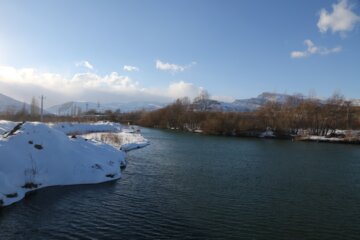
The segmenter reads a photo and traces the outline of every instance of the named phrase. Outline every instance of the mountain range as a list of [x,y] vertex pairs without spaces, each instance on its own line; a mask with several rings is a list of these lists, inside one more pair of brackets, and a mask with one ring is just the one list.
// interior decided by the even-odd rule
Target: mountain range
[[0,93],[0,112],[17,112],[24,108],[28,111],[30,110],[30,105],[26,103],[22,102],[19,101],[5,95]]
[[214,106],[215,109],[227,112],[249,112],[257,110],[259,108],[269,102],[273,102],[282,103],[286,102],[290,95],[264,92],[256,97],[252,98],[244,99],[238,99],[230,103],[222,102],[218,102],[218,106]]
[[168,105],[163,103],[145,102],[139,102],[117,103],[106,103],[84,102],[80,102],[72,101],[68,102],[62,104],[56,105],[46,109],[49,112],[56,115],[73,115],[82,112],[86,112],[90,110],[94,110],[98,112],[104,112],[107,110],[123,112],[129,112],[141,110],[150,111],[158,109]]
[[[169,103],[147,102],[108,103],[82,102],[78,101],[72,101],[50,107],[45,109],[45,112],[56,115],[73,115],[90,110],[94,110],[98,112],[103,112],[107,110],[125,112],[130,112],[140,110],[151,111],[165,107]],[[257,96],[257,97],[245,99],[238,99],[230,103],[212,100],[208,110],[211,111],[240,112],[249,112],[257,109],[269,102],[284,103],[292,95],[264,92]],[[8,111],[15,112],[22,110],[24,108],[29,112],[30,104],[22,102],[0,93],[0,113]],[[360,99],[352,99],[351,101],[354,106],[360,106]]]
[[[80,112],[85,112],[89,110],[94,110],[99,112],[103,112],[107,110],[124,112],[128,112],[140,110],[152,111],[163,107],[168,105],[164,103],[148,102],[139,102],[117,103],[106,103],[84,102],[80,102],[72,101],[61,104],[52,106],[44,110],[44,113],[48,114],[61,115],[71,115],[76,114]],[[20,101],[0,93],[0,113],[9,112],[14,113],[20,111],[25,108],[26,111],[30,112],[30,104]]]

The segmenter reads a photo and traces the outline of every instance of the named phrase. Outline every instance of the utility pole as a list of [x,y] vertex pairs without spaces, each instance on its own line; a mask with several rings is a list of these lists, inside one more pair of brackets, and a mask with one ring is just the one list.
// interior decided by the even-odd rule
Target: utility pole
[[43,102],[45,97],[42,95],[41,95],[40,99],[41,97],[41,113],[40,117],[41,117],[40,121],[43,122]]

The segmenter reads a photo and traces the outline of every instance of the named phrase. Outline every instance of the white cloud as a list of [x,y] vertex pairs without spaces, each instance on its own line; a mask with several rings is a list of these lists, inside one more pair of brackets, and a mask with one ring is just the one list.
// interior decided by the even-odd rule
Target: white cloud
[[185,67],[183,66],[178,65],[169,63],[165,63],[159,60],[157,60],[156,63],[156,68],[160,70],[175,72],[181,72],[185,70]]
[[180,72],[182,72],[191,67],[197,64],[197,63],[193,61],[192,63],[186,66],[183,66],[175,64],[163,62],[160,60],[156,60],[156,68],[160,70],[167,71],[169,71],[173,73]]
[[328,48],[316,46],[311,40],[305,40],[304,43],[307,47],[308,48],[304,51],[294,51],[290,53],[291,58],[304,58],[314,54],[326,55],[334,53],[338,53],[341,52],[342,48],[343,47],[339,46],[332,48],[328,49]]
[[130,72],[135,71],[139,71],[140,69],[138,67],[129,65],[124,65],[123,68],[124,71],[129,71]]
[[89,63],[91,62],[85,60],[81,61],[74,64],[78,67],[84,67],[88,69],[93,70],[93,65]]
[[96,74],[92,73],[78,73],[73,76],[70,80],[65,80],[66,84],[70,87],[75,89],[81,86],[81,88],[91,90],[97,90],[109,92],[132,92],[138,90],[137,86],[139,85],[138,82],[133,81],[132,79],[127,76],[120,76],[117,72],[113,72],[104,76],[100,76]]
[[127,76],[123,76],[116,72],[114,72],[102,76],[91,72],[83,73],[77,73],[71,76],[67,77],[61,74],[48,72],[42,72],[32,68],[16,68],[9,66],[0,66],[0,93],[7,94],[18,99],[29,102],[32,96],[39,96],[43,94],[47,97],[46,106],[62,103],[66,101],[90,101],[113,102],[144,101],[151,101],[168,102],[178,98],[187,96],[193,98],[197,96],[203,88],[183,81],[173,82],[167,86],[155,88],[143,88],[140,83]]
[[295,51],[291,52],[291,57],[294,58],[303,58],[307,56],[308,54],[305,50],[305,52],[298,51]]
[[314,54],[315,53],[319,50],[314,44],[311,40],[307,39],[309,40],[305,40],[304,43],[308,48],[307,50],[310,54]]
[[325,48],[321,49],[321,52],[320,50],[319,54],[324,55],[330,54],[333,53],[338,53],[342,51],[342,47],[341,46],[337,46],[339,47],[335,47],[330,49]]
[[330,14],[327,10],[323,9],[320,12],[320,17],[317,25],[321,33],[324,33],[330,30],[334,33],[337,32],[344,33],[353,30],[355,26],[360,20],[360,16],[356,15],[357,14],[352,11],[353,7],[349,4],[347,0],[341,0],[336,4],[332,5],[333,10]]
[[191,83],[187,83],[183,81],[179,81],[181,82],[177,82],[170,84],[168,88],[167,87],[166,95],[174,99],[177,98],[188,97],[191,99],[192,99],[199,95],[199,93],[204,89],[201,87],[199,87]]

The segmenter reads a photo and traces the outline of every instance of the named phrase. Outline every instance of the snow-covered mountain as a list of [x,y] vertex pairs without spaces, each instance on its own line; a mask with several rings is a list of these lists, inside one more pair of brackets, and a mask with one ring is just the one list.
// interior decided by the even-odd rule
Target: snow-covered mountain
[[[265,92],[254,98],[244,99],[235,100],[233,103],[219,102],[213,105],[213,110],[229,111],[242,112],[247,112],[254,111],[269,102],[284,103],[290,98],[294,97],[300,100],[306,99],[307,98],[301,95],[295,95],[281,94]],[[360,99],[352,99],[348,101],[350,101],[352,106],[360,106]],[[318,99],[321,103],[325,104],[327,100]]]
[[72,101],[68,102],[58,105],[56,105],[46,109],[50,113],[58,115],[73,115],[81,112],[85,112],[90,110],[94,110],[99,112],[103,112],[107,110],[125,112],[129,112],[133,111],[142,110],[150,111],[158,109],[163,107],[167,104],[160,103],[142,102],[116,103],[107,103],[101,104],[103,103],[87,102],[78,102]]
[[[45,113],[60,115],[74,115],[81,112],[85,112],[88,110],[93,110],[101,112],[108,110],[124,112],[128,112],[140,110],[150,111],[159,109],[166,106],[166,103],[146,102],[111,103],[104,103],[106,104],[91,102],[80,102],[73,101],[53,106],[44,110]],[[293,97],[293,95],[264,92],[257,96],[257,97],[245,99],[238,99],[230,103],[212,100],[209,99],[208,110],[213,111],[238,112],[247,112],[254,111],[268,102],[284,103],[289,97]],[[0,93],[0,113],[8,111],[16,112],[24,108],[29,111],[31,105],[19,101]],[[360,99],[351,99],[352,106],[360,106]],[[298,97],[303,99],[303,96],[299,95]],[[324,99],[319,101],[324,102]]]
[[[48,112],[59,115],[73,115],[79,112],[85,112],[88,110],[95,110],[101,112],[108,110],[114,111],[119,110],[122,112],[129,112],[143,109],[149,111],[156,110],[166,106],[168,104],[162,103],[140,102],[118,103],[114,103],[100,104],[92,102],[68,102],[63,104],[54,106],[47,109]],[[254,111],[269,102],[284,103],[291,97],[295,97],[300,99],[304,99],[305,97],[301,95],[293,96],[294,95],[283,94],[264,92],[257,96],[257,97],[245,99],[238,99],[230,103],[218,101],[210,99],[204,101],[208,101],[206,109],[209,111],[241,112],[249,112]],[[351,101],[353,106],[360,106],[360,99],[352,99]],[[326,101],[318,99],[322,102]]]
[[352,105],[355,106],[360,106],[360,99],[354,99],[350,100]]
[[261,94],[254,98],[244,99],[238,99],[233,102],[229,103],[225,102],[217,102],[211,105],[210,109],[214,111],[236,112],[246,112],[255,111],[255,110],[269,102],[272,102],[283,103],[287,101],[287,99],[291,97],[291,95],[283,94],[279,94],[265,92]]
[[264,92],[256,97],[247,99],[235,100],[232,104],[232,106],[241,111],[253,111],[264,105],[269,102],[283,103],[287,101],[291,96],[286,94],[281,94]]
[[16,112],[21,110],[25,105],[25,109],[28,110],[30,109],[30,105],[26,103],[22,102],[19,101],[5,95],[0,93],[0,113],[3,112],[9,111],[12,112]]
[[[79,102],[71,101],[73,102],[68,102],[58,105],[56,105],[44,110],[44,113],[49,114],[72,115],[81,112],[85,112],[88,110],[94,110],[102,112],[109,110],[115,111],[119,110],[122,112],[128,112],[135,111],[143,109],[147,111],[155,110],[163,107],[167,104],[163,103],[149,102],[140,102],[118,103],[108,103],[104,104],[92,102]],[[22,102],[10,97],[0,93],[0,113],[9,111],[13,113],[17,112],[21,110],[25,107],[26,111],[30,111],[30,104]]]

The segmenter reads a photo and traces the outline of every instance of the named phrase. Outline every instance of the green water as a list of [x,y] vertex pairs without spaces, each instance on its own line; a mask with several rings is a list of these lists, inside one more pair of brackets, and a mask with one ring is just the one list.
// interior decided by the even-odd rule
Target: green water
[[112,183],[89,186],[57,187],[42,190],[25,200],[0,212],[0,239],[182,239],[359,239],[360,232],[360,146],[253,139],[245,138],[216,137],[147,129],[142,129],[143,135],[151,141],[151,145],[143,149],[131,152],[128,157],[129,163],[121,180]]

